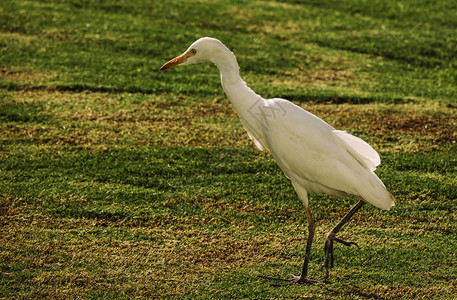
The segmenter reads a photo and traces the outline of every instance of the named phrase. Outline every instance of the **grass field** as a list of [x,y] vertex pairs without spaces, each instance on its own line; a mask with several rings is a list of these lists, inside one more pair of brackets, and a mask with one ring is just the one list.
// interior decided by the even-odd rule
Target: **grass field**
[[[3,0],[0,8],[0,299],[82,298],[265,299],[456,299],[457,293],[457,35],[456,1],[394,0],[314,1],[223,1]],[[299,272],[305,250],[306,217],[292,186],[269,155],[258,151],[248,137],[221,88],[216,67],[207,64],[156,72],[163,63],[184,51],[196,38],[209,35],[223,41],[237,56],[243,78],[253,90],[267,98],[278,97],[289,99],[336,127],[367,140],[381,155],[382,163],[376,172],[397,199],[396,206],[388,212],[366,205],[343,230],[339,237],[357,242],[361,248],[335,246],[335,266],[330,272],[330,282],[311,285],[283,285],[263,279],[261,275],[288,277]],[[339,200],[312,193],[309,203],[318,223],[310,266],[310,277],[321,280],[324,236],[357,200],[350,197]]]

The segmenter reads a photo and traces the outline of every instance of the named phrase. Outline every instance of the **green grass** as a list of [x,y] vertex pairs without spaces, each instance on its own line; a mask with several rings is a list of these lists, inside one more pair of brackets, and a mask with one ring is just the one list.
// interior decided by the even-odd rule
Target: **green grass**
[[[457,213],[457,133],[456,112],[457,56],[456,19],[457,7],[453,1],[240,1],[5,1],[0,6],[0,298],[79,298],[268,299],[310,298],[315,299],[454,299],[457,295]],[[247,84],[265,97],[282,97],[293,101],[338,128],[362,137],[381,153],[382,164],[376,171],[397,200],[395,207],[387,212],[366,205],[343,230],[339,237],[357,242],[361,249],[337,246],[330,282],[311,285],[283,285],[263,279],[261,275],[286,277],[299,272],[305,249],[306,217],[291,184],[268,155],[254,148],[221,88],[216,68],[208,64],[157,72],[158,68],[202,36],[218,37],[235,53]],[[310,195],[310,204],[318,224],[310,265],[310,277],[322,280],[323,241],[328,232],[355,202],[353,197],[337,200],[325,195]]]

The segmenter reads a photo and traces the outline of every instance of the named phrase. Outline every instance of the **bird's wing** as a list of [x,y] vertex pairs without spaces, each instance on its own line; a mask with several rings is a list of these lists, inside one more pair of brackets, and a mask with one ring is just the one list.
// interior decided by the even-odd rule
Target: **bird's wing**
[[286,112],[281,116],[271,121],[268,127],[263,133],[264,144],[270,151],[281,168],[291,179],[297,178],[309,183],[308,191],[318,192],[325,191],[321,187],[326,187],[330,190],[340,191],[353,194],[357,194],[353,184],[361,174],[370,160],[366,158],[372,156],[359,154],[357,143],[366,148],[363,153],[368,152],[369,145],[355,137],[351,138],[349,134],[340,133],[321,119],[286,100],[280,99],[269,99],[267,105],[276,107]]
[[368,168],[372,171],[374,171],[381,161],[379,156],[377,152],[367,143],[361,139],[350,134],[344,131],[334,130],[333,133],[338,139],[344,143],[348,152],[362,165]]

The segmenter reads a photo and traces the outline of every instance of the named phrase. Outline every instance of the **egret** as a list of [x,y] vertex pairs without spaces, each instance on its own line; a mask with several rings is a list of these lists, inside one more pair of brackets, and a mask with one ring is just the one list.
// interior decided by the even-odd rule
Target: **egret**
[[240,76],[238,63],[235,56],[223,43],[216,39],[205,37],[196,41],[182,54],[164,64],[160,71],[179,65],[183,66],[206,62],[214,63],[220,72],[222,87],[251,139],[259,149],[268,151],[273,157],[280,168],[290,180],[299,198],[303,204],[308,225],[308,233],[304,261],[300,275],[285,280],[298,283],[312,283],[317,281],[308,278],[308,268],[315,229],[315,220],[309,207],[308,193],[322,193],[336,197],[342,197],[351,194],[359,197],[359,201],[336,225],[327,235],[324,247],[324,260],[322,265],[325,271],[324,280],[329,278],[329,266],[333,267],[333,243],[337,242],[347,246],[358,244],[338,239],[336,235],[344,225],[365,203],[369,203],[381,209],[388,210],[394,205],[394,198],[374,171],[381,161],[378,153],[365,141],[344,131],[337,130],[321,119],[291,102],[280,98],[264,99],[249,88]]

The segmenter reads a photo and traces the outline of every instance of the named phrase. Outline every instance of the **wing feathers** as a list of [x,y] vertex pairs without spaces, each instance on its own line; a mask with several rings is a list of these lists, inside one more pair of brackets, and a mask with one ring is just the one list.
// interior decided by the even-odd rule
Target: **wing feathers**
[[368,168],[373,172],[380,163],[380,158],[377,152],[367,143],[361,139],[350,134],[344,131],[334,130],[333,133],[338,139],[344,143],[348,152],[362,165]]

